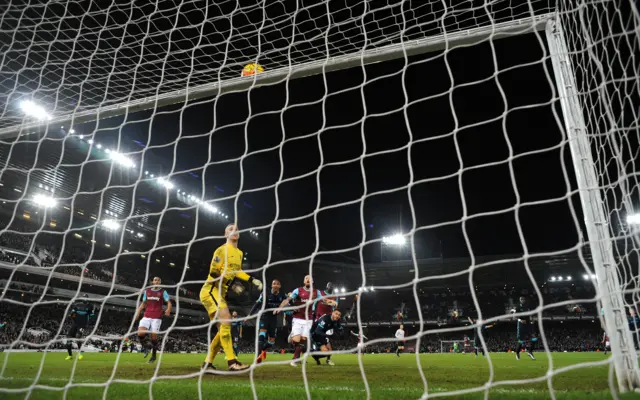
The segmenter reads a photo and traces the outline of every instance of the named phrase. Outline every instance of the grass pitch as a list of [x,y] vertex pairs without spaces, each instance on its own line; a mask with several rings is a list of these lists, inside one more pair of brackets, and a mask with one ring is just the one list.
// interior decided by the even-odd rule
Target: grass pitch
[[[192,354],[164,354],[154,365],[147,364],[141,354],[118,354],[87,353],[82,361],[64,361],[65,353],[0,353],[0,366],[7,363],[0,379],[0,399],[102,399],[139,399],[152,397],[156,399],[199,399],[199,391],[204,399],[252,399],[252,378],[257,396],[261,399],[306,399],[303,367],[293,368],[288,363],[292,356],[272,355],[252,372],[230,375],[199,375],[199,366],[205,356]],[[613,399],[609,382],[608,356],[598,353],[552,353],[553,370],[557,373],[548,381],[549,361],[544,353],[537,353],[538,359],[534,361],[525,356],[518,362],[513,354],[492,353],[494,387],[490,388],[488,394],[491,399],[550,399],[550,385],[558,399]],[[399,358],[392,354],[362,356],[363,370],[359,368],[358,355],[333,355],[336,366],[318,365],[311,358],[305,366],[309,390],[313,399],[365,399],[367,395],[363,377],[365,375],[372,399],[416,399],[423,395],[425,388],[418,368],[416,354],[404,354]],[[426,354],[419,357],[427,383],[428,395],[442,396],[447,392],[473,389],[477,392],[455,394],[448,398],[463,399],[484,399],[486,385],[492,375],[487,358],[458,354]],[[223,356],[216,359],[219,370],[226,370]],[[240,361],[250,362],[253,356],[241,354]],[[622,398],[638,398],[634,393]]]

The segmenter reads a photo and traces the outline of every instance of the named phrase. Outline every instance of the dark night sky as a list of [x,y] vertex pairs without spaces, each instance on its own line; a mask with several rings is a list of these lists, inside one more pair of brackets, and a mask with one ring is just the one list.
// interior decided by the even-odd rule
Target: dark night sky
[[[316,252],[341,252],[341,256],[320,256],[324,258],[359,263],[358,245],[396,233],[414,230],[417,258],[520,254],[529,253],[568,251],[578,243],[582,215],[552,71],[543,36],[526,35],[333,72],[169,106],[74,126],[85,142],[73,136],[52,138],[78,154],[87,153],[89,136],[104,146],[128,152],[141,168],[115,174],[144,177],[143,170],[166,177],[181,188],[229,212],[243,229],[258,229],[262,247],[252,247],[250,239],[243,239],[243,248],[252,250],[252,261],[265,261],[269,244],[289,259],[307,257]],[[47,23],[36,33],[41,42],[59,40],[50,47],[31,46],[30,55],[50,55],[49,66],[16,73],[16,86],[1,104],[16,104],[18,94],[30,93],[37,82],[37,100],[55,100],[57,113],[74,106],[90,108],[91,101],[112,105],[120,95],[146,96],[192,85],[238,76],[243,65],[258,58],[268,71],[291,63],[324,58],[325,35],[330,55],[359,51],[367,38],[369,47],[397,42],[401,26],[406,23],[405,40],[458,30],[531,15],[530,5],[540,14],[554,2],[543,0],[526,2],[496,1],[488,8],[461,1],[452,2],[445,14],[441,2],[395,1],[360,2],[348,8],[345,1],[331,1],[331,19],[321,0],[271,2],[264,11],[260,0],[234,13],[235,2],[160,2],[157,14],[149,4],[131,10],[119,2],[108,12],[94,2],[87,10],[74,3],[66,9],[53,3],[46,8],[52,13],[69,12],[68,24],[57,31]],[[194,231],[193,219],[188,223],[178,217],[163,219],[161,230],[189,232],[179,240],[186,246]],[[210,235],[221,234],[226,220],[202,218],[198,230]],[[364,246],[364,261],[380,261],[379,241]],[[81,180],[99,185],[95,168],[87,167]],[[20,68],[17,55],[4,67],[8,74]],[[56,88],[56,69],[64,68],[64,84]],[[164,199],[159,197],[154,205],[142,204],[137,197],[135,206],[163,207]],[[18,36],[13,41],[15,47],[34,39]],[[152,183],[120,175],[141,187]],[[37,19],[36,7],[30,7],[29,21]],[[220,236],[202,247],[219,246]],[[7,121],[13,118],[7,105]],[[599,161],[608,159],[605,149]]]
[[[230,198],[232,205],[237,193],[238,221],[242,228],[257,227],[269,228],[276,219],[273,241],[294,258],[311,255],[318,240],[319,250],[342,250],[393,233],[418,228],[416,243],[423,256],[450,256],[523,253],[522,240],[526,241],[529,252],[556,251],[574,246],[579,238],[570,212],[563,164],[570,182],[574,182],[568,147],[553,112],[552,72],[538,37],[532,34],[473,47],[425,55],[366,66],[365,73],[357,68],[326,74],[326,81],[319,75],[220,97],[216,103],[209,98],[188,106],[157,110],[152,124],[131,122],[149,117],[151,113],[133,114],[123,126],[122,145],[136,149],[131,140],[151,143],[147,152],[158,156],[143,168],[169,174],[175,152],[177,158],[172,180],[200,188],[204,178],[205,198]],[[113,130],[98,131],[96,139],[105,142],[113,139]],[[122,118],[100,122],[101,126],[122,124]],[[192,170],[202,178],[198,179],[179,171]],[[523,238],[517,233],[516,220],[522,225]],[[467,249],[463,233],[467,233],[471,248]],[[377,254],[376,245],[366,252]],[[492,51],[499,64],[493,66]],[[466,206],[466,221],[461,221]]]

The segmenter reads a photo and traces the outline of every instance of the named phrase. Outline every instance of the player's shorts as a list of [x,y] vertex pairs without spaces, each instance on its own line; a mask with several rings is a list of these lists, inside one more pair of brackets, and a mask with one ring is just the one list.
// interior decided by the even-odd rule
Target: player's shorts
[[266,330],[267,336],[271,338],[275,338],[277,334],[277,316],[263,316],[259,322],[259,326],[260,330]]
[[312,320],[306,320],[297,318],[293,318],[292,324],[292,328],[291,337],[299,335],[306,338],[309,338],[310,330],[312,326],[313,322]]
[[610,341],[606,341],[605,344],[606,347],[610,347]]
[[311,336],[312,345],[312,349],[316,351],[320,351],[321,350],[321,346],[325,346],[330,343],[329,342],[329,338],[325,335],[321,335],[315,334]]
[[86,325],[86,321],[76,321],[74,320],[67,334],[68,339],[69,338],[76,338],[78,334],[78,333],[82,334]]
[[154,319],[146,317],[144,317],[140,320],[139,327],[145,328],[151,332],[154,333],[160,332],[161,329],[162,319]]
[[405,343],[405,341],[397,341],[397,346],[400,347],[404,347]]
[[225,287],[222,288],[222,292],[220,292],[219,287],[219,282],[212,285],[211,290],[203,289],[200,293],[200,299],[205,309],[206,309],[210,319],[213,319],[218,311],[219,310],[224,308],[228,308],[226,301],[227,288]]

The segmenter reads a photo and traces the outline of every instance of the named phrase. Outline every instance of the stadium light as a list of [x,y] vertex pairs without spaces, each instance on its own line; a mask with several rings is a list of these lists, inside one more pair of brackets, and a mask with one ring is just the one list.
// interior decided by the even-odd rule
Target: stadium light
[[562,276],[558,276],[557,279],[559,281],[563,281],[563,277]]
[[341,293],[345,293],[346,292],[346,288],[342,287],[344,288],[341,288]]
[[110,158],[114,161],[123,166],[131,168],[135,166],[135,165],[132,160],[120,153],[111,150],[110,154]]
[[120,224],[116,221],[111,219],[106,219],[108,220],[103,220],[102,223],[103,227],[104,227],[109,230],[116,230],[120,228]]
[[50,114],[46,112],[44,108],[29,100],[21,101],[20,107],[23,112],[28,116],[40,120],[49,120],[52,118]]
[[72,134],[75,134],[76,133],[75,129],[71,128],[69,132]]
[[370,288],[371,291],[375,291],[374,287],[372,285]]
[[555,276],[551,276],[550,280],[552,281],[556,281],[556,277]]
[[589,275],[587,274],[583,274],[583,279],[585,280],[589,280]]
[[44,208],[49,208],[54,207],[57,203],[57,201],[53,198],[52,197],[40,194],[38,194],[33,197],[33,202],[37,205]]
[[571,281],[572,279],[572,277],[571,276],[567,276],[566,279],[567,281]]
[[170,190],[174,188],[174,185],[170,182],[166,180],[163,178],[158,178],[158,182],[164,186],[166,188]]
[[402,246],[406,244],[406,240],[404,236],[401,234],[396,234],[387,237],[383,237],[383,243],[389,245]]
[[633,214],[627,216],[626,219],[627,224],[632,225],[639,225],[640,223],[640,214]]

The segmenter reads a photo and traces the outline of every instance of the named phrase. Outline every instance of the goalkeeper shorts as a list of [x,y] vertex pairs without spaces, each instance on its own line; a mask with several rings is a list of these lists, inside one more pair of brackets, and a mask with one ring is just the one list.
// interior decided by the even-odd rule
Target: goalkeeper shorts
[[213,285],[210,290],[205,289],[200,291],[200,299],[205,309],[206,309],[210,319],[214,318],[219,310],[224,308],[228,308],[225,297],[227,292],[226,288],[222,288],[222,294],[219,289],[218,285]]

